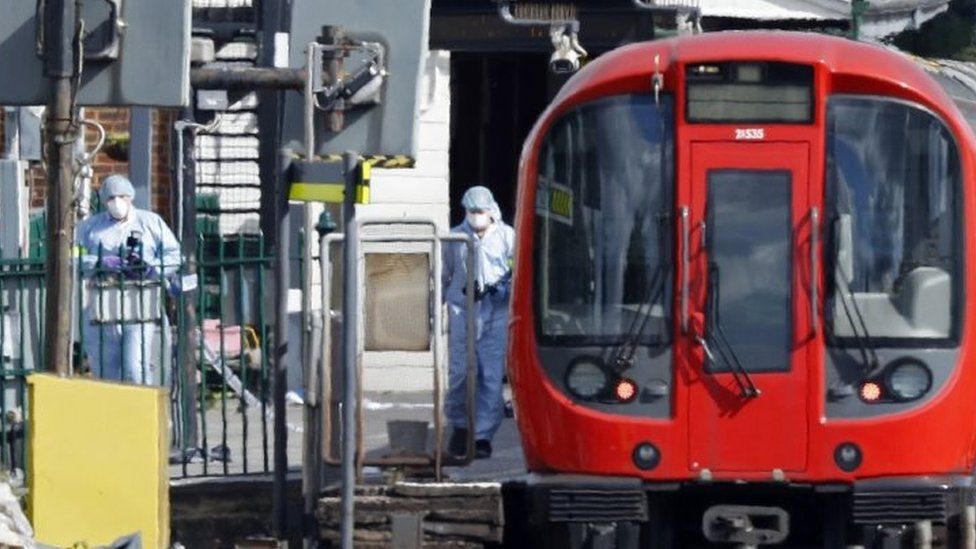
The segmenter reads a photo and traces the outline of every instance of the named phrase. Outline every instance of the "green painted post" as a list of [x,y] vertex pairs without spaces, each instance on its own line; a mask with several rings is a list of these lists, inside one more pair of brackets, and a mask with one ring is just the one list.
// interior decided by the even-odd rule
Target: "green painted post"
[[851,38],[858,41],[860,38],[860,29],[863,16],[867,11],[870,5],[869,0],[852,0],[851,5]]

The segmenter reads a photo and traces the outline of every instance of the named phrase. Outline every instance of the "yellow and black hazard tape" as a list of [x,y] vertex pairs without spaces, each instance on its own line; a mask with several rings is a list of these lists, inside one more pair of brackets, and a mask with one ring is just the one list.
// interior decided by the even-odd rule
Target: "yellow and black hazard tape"
[[[360,157],[364,164],[369,164],[372,168],[381,169],[393,169],[414,168],[416,163],[415,159],[407,155],[364,155]],[[326,162],[342,162],[342,155],[334,154],[330,155],[323,155],[315,159]]]

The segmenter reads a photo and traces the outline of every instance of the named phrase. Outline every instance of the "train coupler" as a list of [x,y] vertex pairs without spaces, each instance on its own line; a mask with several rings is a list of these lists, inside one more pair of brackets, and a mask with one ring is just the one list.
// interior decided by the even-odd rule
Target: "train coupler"
[[789,534],[789,515],[785,510],[778,507],[771,507],[728,505],[716,505],[707,509],[703,516],[702,523],[703,534],[709,542],[722,543],[734,543],[741,547],[752,547],[782,543]]

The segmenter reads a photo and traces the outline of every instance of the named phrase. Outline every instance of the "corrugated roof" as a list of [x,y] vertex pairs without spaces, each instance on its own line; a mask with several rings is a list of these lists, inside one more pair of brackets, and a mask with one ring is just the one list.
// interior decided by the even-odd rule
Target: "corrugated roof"
[[706,17],[722,17],[763,20],[785,20],[794,19],[825,20],[848,19],[850,11],[850,3],[842,0],[820,0],[814,1],[792,0],[700,0],[702,15]]
[[[763,20],[845,20],[850,19],[851,9],[851,0],[699,0],[703,15],[707,17],[724,17]],[[948,5],[949,0],[871,0],[868,14],[889,15],[893,13],[910,12],[918,9],[927,12],[942,9]]]

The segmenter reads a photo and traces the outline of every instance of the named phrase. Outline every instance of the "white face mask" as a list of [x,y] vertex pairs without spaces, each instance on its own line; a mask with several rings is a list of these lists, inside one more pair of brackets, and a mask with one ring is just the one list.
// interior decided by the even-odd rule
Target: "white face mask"
[[471,227],[476,230],[483,230],[489,227],[492,221],[490,215],[484,212],[480,213],[469,212],[467,215],[466,220]]
[[124,197],[116,197],[109,200],[106,205],[106,209],[111,217],[116,220],[123,220],[128,216],[130,209],[130,204]]

